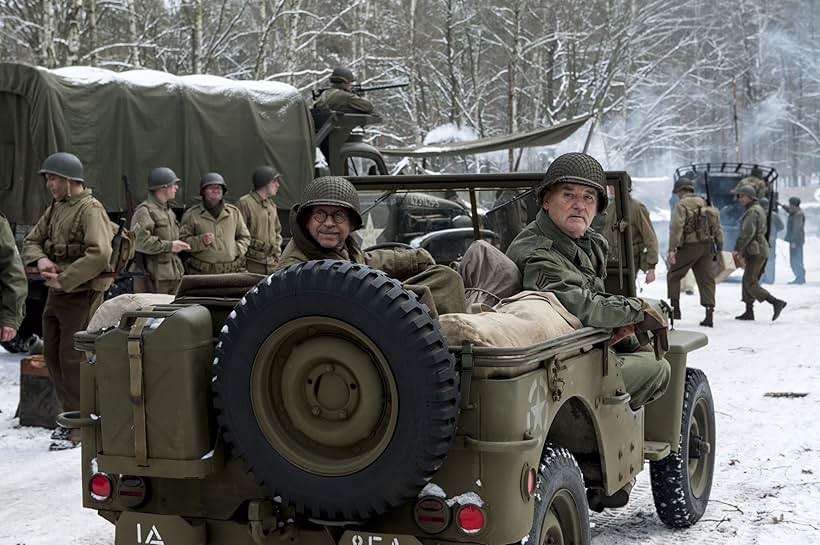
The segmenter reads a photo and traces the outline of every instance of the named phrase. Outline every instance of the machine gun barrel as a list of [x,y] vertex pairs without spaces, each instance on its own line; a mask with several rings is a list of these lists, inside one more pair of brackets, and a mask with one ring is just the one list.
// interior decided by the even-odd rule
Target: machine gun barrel
[[354,85],[350,87],[352,91],[357,94],[361,94],[372,91],[391,89],[398,88],[409,87],[409,82],[400,82],[398,83],[393,83],[377,85],[367,86]]

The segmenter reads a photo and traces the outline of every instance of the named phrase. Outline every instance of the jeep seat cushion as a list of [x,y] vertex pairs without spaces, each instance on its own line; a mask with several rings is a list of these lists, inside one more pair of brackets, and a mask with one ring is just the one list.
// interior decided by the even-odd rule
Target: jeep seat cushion
[[[516,295],[502,300],[489,311],[476,314],[463,314],[459,313],[445,314],[439,317],[440,327],[450,346],[460,346],[465,340],[478,347],[518,348],[529,346],[573,331],[582,327],[581,322],[562,305],[555,295],[549,292],[524,291]],[[476,367],[472,375],[477,378],[508,378],[521,375],[539,367],[537,362],[525,366],[515,367]]]
[[185,275],[181,281],[177,293],[177,297],[209,297],[240,298],[266,276],[264,274],[240,273],[213,274],[199,275]]
[[136,311],[155,305],[166,304],[171,303],[174,299],[174,295],[147,293],[137,293],[133,294],[123,294],[103,302],[98,308],[90,320],[87,329],[88,333],[95,333],[108,328],[116,326],[124,313]]

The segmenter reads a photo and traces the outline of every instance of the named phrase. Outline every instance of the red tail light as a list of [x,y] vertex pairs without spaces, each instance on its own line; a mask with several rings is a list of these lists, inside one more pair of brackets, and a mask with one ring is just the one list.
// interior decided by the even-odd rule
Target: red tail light
[[112,489],[112,483],[109,477],[103,473],[95,473],[91,478],[89,484],[89,490],[92,498],[98,501],[106,501],[111,497]]
[[484,527],[486,522],[484,513],[479,506],[471,504],[465,504],[460,507],[457,513],[457,525],[465,534],[475,534],[480,532]]

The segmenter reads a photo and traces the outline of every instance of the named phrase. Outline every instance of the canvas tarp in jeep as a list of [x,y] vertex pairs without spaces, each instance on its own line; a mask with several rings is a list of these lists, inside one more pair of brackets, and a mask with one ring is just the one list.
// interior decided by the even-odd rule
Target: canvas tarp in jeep
[[283,183],[276,203],[287,208],[300,198],[302,186],[312,179],[314,151],[312,144],[313,128],[308,105],[294,87],[278,82],[238,81],[212,76],[177,76],[155,71],[134,71],[118,73],[96,68],[76,67],[52,70],[4,62],[0,66],[0,210],[14,223],[33,224],[52,199],[37,172],[44,158],[56,151],[74,152],[84,163],[86,180],[109,211],[125,210],[126,199],[121,177],[127,174],[136,204],[146,196],[147,174],[156,166],[170,166],[183,181],[175,202],[189,204],[199,195],[199,177],[207,171],[219,171],[229,184],[229,200],[250,190],[252,172],[258,165],[271,164],[283,174]]

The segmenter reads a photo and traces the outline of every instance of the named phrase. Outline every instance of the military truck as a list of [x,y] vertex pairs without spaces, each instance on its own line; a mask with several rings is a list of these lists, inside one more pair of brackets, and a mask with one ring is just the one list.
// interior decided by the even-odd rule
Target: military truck
[[[772,242],[775,234],[771,232],[773,223],[772,216],[777,214],[778,191],[777,186],[778,173],[774,167],[750,163],[724,162],[722,163],[695,163],[678,167],[675,171],[673,178],[675,182],[681,177],[693,178],[696,193],[704,197],[708,204],[717,208],[720,212],[721,224],[724,234],[724,246],[728,251],[733,248],[738,235],[740,219],[744,211],[743,207],[736,202],[734,190],[739,182],[756,172],[766,185],[766,196],[769,202],[765,209],[768,219],[767,239]],[[774,248],[771,253],[762,277],[762,282],[773,283],[775,278],[775,269]]]
[[[316,149],[321,146],[327,157],[327,173],[338,174],[388,174],[381,152],[363,140],[361,128],[382,122],[378,115],[314,111],[296,88],[280,82],[240,81],[201,75],[179,77],[158,71],[138,70],[119,73],[97,68],[71,67],[53,70],[11,63],[0,63],[0,126],[10,128],[0,132],[0,206],[21,239],[52,201],[38,171],[44,158],[55,151],[69,151],[79,156],[85,166],[85,178],[114,221],[128,215],[132,207],[147,196],[146,176],[157,165],[171,166],[182,179],[176,203],[178,215],[199,196],[199,177],[208,170],[221,172],[229,184],[228,199],[235,199],[250,189],[250,174],[261,164],[271,164],[281,173],[284,181],[276,198],[286,242],[289,238],[288,212],[300,200],[302,188],[316,175]],[[396,240],[408,242],[424,233],[456,226],[454,219],[472,212],[440,197],[404,193],[380,200],[368,222],[371,235],[379,228],[382,238],[372,243]],[[13,353],[26,349],[34,335],[42,334],[41,317],[46,291],[36,276],[31,282],[26,318],[14,340],[2,345]],[[111,296],[131,290],[128,275],[114,285]],[[457,257],[458,251],[449,251],[438,256],[443,261]],[[364,196],[364,202],[374,202],[380,195]]]
[[[312,261],[284,269],[260,281],[227,275],[208,286],[187,282],[172,303],[125,313],[106,330],[76,334],[75,347],[88,353],[82,371],[81,411],[60,415],[62,425],[82,428],[82,502],[115,525],[116,544],[240,544],[415,545],[426,544],[591,543],[587,493],[611,496],[629,484],[649,460],[653,494],[659,518],[670,527],[687,527],[702,517],[710,496],[715,456],[714,401],[704,372],[686,366],[690,353],[708,344],[705,334],[676,330],[669,331],[670,386],[661,399],[632,411],[619,367],[608,354],[609,330],[585,327],[518,347],[488,346],[442,334],[443,315],[437,319],[398,283],[381,272],[348,262]],[[541,173],[465,177],[460,181],[428,176],[353,178],[359,190],[395,191],[432,188],[471,191],[526,188],[541,181]],[[619,199],[627,191],[624,173],[607,173]],[[633,265],[612,270],[634,276]]]

